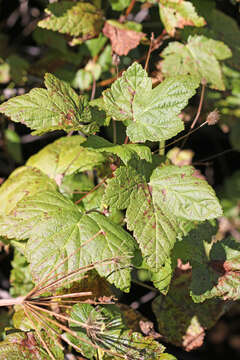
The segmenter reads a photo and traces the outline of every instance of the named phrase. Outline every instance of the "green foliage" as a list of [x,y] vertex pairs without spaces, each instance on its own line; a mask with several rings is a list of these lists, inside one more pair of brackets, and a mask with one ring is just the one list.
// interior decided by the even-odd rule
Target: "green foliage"
[[197,14],[193,5],[190,1],[160,0],[159,5],[159,10],[161,19],[167,32],[172,36],[174,36],[176,28],[182,28],[186,25],[190,25],[198,27],[204,26],[206,23],[203,17],[201,17]]
[[[144,360],[153,359],[163,360],[169,354],[163,354],[164,347],[155,341],[151,337],[145,338],[139,333],[130,331],[123,322],[120,310],[116,306],[108,305],[109,306],[95,308],[88,304],[84,304],[80,305],[74,305],[71,314],[71,319],[81,322],[92,328],[88,330],[70,322],[71,329],[76,331],[78,336],[86,340],[90,341],[94,344],[99,346],[103,353],[106,352],[106,358],[104,355],[104,359],[121,359],[122,357],[116,355],[127,354],[130,359],[136,359],[140,358]],[[90,345],[81,341],[81,352],[90,359],[93,359],[97,350]],[[71,342],[76,343],[76,338],[67,334],[67,336]]]
[[61,81],[51,74],[45,74],[45,84],[48,89],[34,89],[29,92],[29,94],[19,96],[9,100],[2,104],[0,108],[1,112],[10,117],[14,121],[24,123],[32,129],[38,130],[38,133],[50,131],[58,129],[62,129],[66,131],[79,130],[87,133],[91,133],[97,130],[98,126],[94,118],[95,113],[94,108],[90,107],[85,97],[79,97],[69,85],[68,83]]
[[166,79],[163,83],[152,89],[152,83],[145,70],[139,64],[135,63],[123,73],[122,77],[113,84],[110,89],[104,91],[103,95],[106,111],[110,115],[117,121],[123,121],[127,128],[127,134],[132,142],[143,142],[147,140],[154,141],[167,140],[180,132],[184,128],[182,120],[177,116],[186,105],[189,98],[193,96],[198,85],[195,79],[188,76],[182,76]]
[[[222,185],[216,196],[208,171],[211,164],[201,160],[202,148],[193,145],[198,161],[192,163],[193,153],[184,142],[165,156],[165,149],[182,138],[182,131],[196,125],[189,120],[194,117],[205,127],[202,142],[208,143],[204,136],[212,133],[206,116],[217,107],[222,115],[219,126],[225,131],[231,130],[229,139],[233,149],[239,151],[239,116],[240,80],[239,67],[240,31],[235,20],[215,7],[215,1],[155,0],[144,1],[112,0],[106,1],[56,1],[49,4],[42,15],[32,36],[28,35],[35,26],[35,20],[25,25],[25,18],[20,21],[24,28],[16,47],[11,36],[0,34],[0,81],[3,91],[1,96],[0,167],[7,163],[6,170],[0,178],[0,249],[13,248],[10,294],[15,298],[0,300],[0,305],[15,305],[15,314],[0,313],[1,330],[0,359],[41,359],[62,360],[67,352],[75,351],[89,360],[134,360],[175,360],[172,355],[166,354],[148,320],[114,304],[121,293],[131,291],[131,281],[149,281],[160,293],[152,303],[159,331],[166,340],[189,351],[202,344],[206,329],[211,328],[232,302],[240,298],[239,189],[239,170],[227,179],[217,179]],[[206,178],[194,166],[207,165]],[[219,137],[210,144],[217,150]],[[28,134],[25,126],[34,131],[34,137]],[[21,57],[16,51],[22,46]],[[11,15],[6,26],[11,27]],[[197,90],[203,84],[201,96]],[[229,226],[222,231],[224,221]],[[36,16],[31,8],[31,19]],[[162,59],[155,63],[158,54]]]
[[70,175],[77,172],[81,172],[91,170],[95,167],[101,165],[105,160],[104,156],[97,152],[93,150],[80,146],[84,143],[85,139],[83,136],[73,136],[71,137],[63,137],[57,140],[53,143],[47,146],[38,153],[34,155],[28,160],[27,165],[39,169],[50,177],[58,181],[61,176]]
[[189,282],[189,274],[185,274],[183,273],[171,283],[171,286],[167,296],[161,295],[154,300],[153,305],[153,310],[157,319],[160,333],[175,345],[184,347],[187,351],[191,350],[197,346],[201,346],[205,334],[204,330],[213,326],[224,311],[224,303],[214,300],[207,301],[202,304],[195,304],[190,297],[188,288]]
[[[14,332],[11,334],[7,335],[3,342],[0,343],[0,360],[6,360],[4,359],[15,360],[21,359],[32,360],[36,360],[36,358],[40,360],[50,360],[52,359],[42,345],[39,338],[32,332]],[[48,346],[53,355],[59,360],[64,360],[64,355],[58,343],[54,343],[52,339],[47,337],[44,331],[41,335]]]
[[204,80],[211,85],[212,88],[220,90],[225,90],[222,71],[218,60],[224,60],[231,57],[231,50],[222,42],[207,38],[203,36],[195,36],[193,37],[189,37],[186,45],[179,42],[171,42],[164,50],[161,55],[163,56],[162,69],[163,73],[166,77],[170,76],[174,72],[177,74],[190,74],[199,79],[199,82]]
[[[130,281],[131,259],[134,255],[134,249],[136,252],[136,246],[131,236],[119,226],[113,223],[104,216],[100,214],[92,212],[87,214],[83,214],[76,205],[56,191],[41,192],[20,202],[8,217],[0,218],[1,234],[10,238],[15,238],[22,240],[30,238],[26,246],[25,254],[30,264],[32,275],[35,282],[38,282],[46,276],[49,272],[53,270],[56,277],[92,263],[96,263],[95,268],[101,276],[107,276],[109,281],[125,291],[129,291]],[[70,258],[66,263],[62,264],[63,255]],[[107,264],[102,263],[105,259],[109,260]],[[73,253],[77,249],[79,249],[77,253]]]
[[176,166],[170,165],[156,168],[153,172],[149,181],[133,167],[120,167],[115,173],[115,177],[109,181],[103,200],[105,204],[121,209],[127,208],[126,217],[128,229],[132,231],[135,237],[138,242],[147,263],[152,270],[158,271],[168,257],[178,236],[184,232],[184,222],[189,221],[210,219],[221,215],[221,208],[213,191],[205,181],[194,176],[194,170],[190,167],[185,166],[180,168]]
[[65,34],[71,35],[75,37],[81,37],[81,40],[86,40],[90,38],[95,37],[100,32],[103,22],[103,16],[100,10],[99,11],[96,7],[89,3],[85,3],[79,2],[76,4],[74,4],[70,1],[62,1],[64,2],[51,4],[45,10],[48,16],[44,19],[38,23],[38,26]]

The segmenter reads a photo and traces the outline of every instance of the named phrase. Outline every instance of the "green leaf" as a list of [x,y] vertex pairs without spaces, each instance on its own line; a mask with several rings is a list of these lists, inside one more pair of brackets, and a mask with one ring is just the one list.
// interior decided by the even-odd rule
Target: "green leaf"
[[110,3],[113,10],[117,11],[121,11],[128,7],[130,4],[131,0],[109,0]]
[[162,71],[165,77],[172,76],[175,74],[189,74],[197,78],[199,82],[204,79],[209,83],[211,88],[220,90],[224,90],[225,88],[222,71],[218,60],[223,60],[231,57],[231,50],[223,42],[210,39],[204,36],[190,36],[186,45],[176,42],[171,42],[161,54],[164,59],[162,63]]
[[[0,342],[0,360],[21,360],[52,360],[40,341],[37,335],[33,332],[16,332],[6,336],[5,340],[2,342]],[[42,332],[41,336],[51,352],[57,360],[64,360],[64,354],[57,342],[53,342],[52,338],[47,335],[46,333]]]
[[0,188],[0,214],[7,214],[11,212],[15,207],[19,201],[28,196],[30,196],[41,191],[47,190],[54,191],[57,187],[56,183],[50,179],[44,174],[40,170],[30,167],[24,166],[16,169],[4,183]]
[[5,137],[7,150],[10,155],[16,163],[21,163],[23,162],[23,158],[21,146],[21,140],[19,136],[15,131],[10,129],[6,129],[4,133]]
[[239,61],[240,53],[240,31],[238,23],[236,19],[217,9],[215,9],[216,3],[212,1],[206,0],[191,0],[194,2],[194,6],[199,10],[206,20],[208,26],[203,28],[195,28],[185,27],[181,32],[181,36],[183,40],[187,40],[188,36],[196,34],[200,35],[204,35],[215,40],[219,40],[224,42],[232,51],[233,56],[225,62],[230,66],[240,71],[240,65]]
[[133,232],[134,236],[137,240],[147,263],[151,270],[157,272],[169,256],[178,235],[184,233],[185,221],[201,221],[218,217],[222,214],[221,207],[212,188],[208,185],[206,181],[195,176],[194,169],[188,166],[178,167],[173,165],[157,167],[153,172],[149,182],[133,167],[121,167],[116,170],[114,178],[109,180],[103,200],[103,204],[109,205],[114,208],[123,209],[127,208],[126,217],[128,229]]
[[11,118],[14,122],[20,122],[28,126],[32,129],[40,130],[37,132],[46,132],[58,129],[62,129],[66,131],[80,130],[86,133],[94,133],[98,128],[98,126],[94,120],[94,109],[90,107],[85,97],[81,96],[79,97],[69,84],[56,78],[54,75],[47,73],[45,76],[45,84],[48,89],[37,88],[33,89],[27,94],[14,97],[0,105],[0,111]]
[[151,177],[150,184],[153,189],[153,197],[159,198],[158,203],[164,203],[169,212],[173,214],[177,217],[189,220],[203,221],[207,219],[212,219],[222,215],[222,210],[214,191],[210,185],[204,180],[198,176],[198,174],[194,168],[190,166],[184,166],[180,167],[172,165],[166,166],[155,169]]
[[104,20],[102,12],[93,5],[89,3],[85,3],[81,2],[74,3],[70,1],[63,1],[60,3],[55,3],[49,4],[48,8],[45,10],[48,16],[44,19],[37,23],[39,27],[44,28],[77,37],[80,37],[84,40],[94,37],[98,35],[102,27]]
[[9,64],[5,62],[0,58],[0,84],[4,84],[10,81],[11,77],[10,76],[10,68]]
[[172,282],[169,292],[166,296],[161,295],[154,299],[152,306],[157,319],[159,332],[172,344],[183,347],[188,351],[189,351],[202,345],[205,334],[205,329],[211,328],[217,321],[224,311],[224,302],[213,300],[209,300],[200,305],[193,302],[189,294],[189,284],[191,280],[190,274],[186,272],[185,274],[183,273]]
[[190,288],[191,290],[190,294],[195,302],[202,302],[207,299],[218,298],[225,300],[236,300],[240,299],[240,278],[239,274],[240,252],[240,243],[231,238],[228,238],[214,243],[212,240],[212,235],[217,231],[208,224],[203,224],[195,230],[191,231],[187,237],[182,242],[178,243],[174,249],[175,256],[180,258],[184,261],[189,261],[192,266],[192,280]]
[[[25,251],[28,262],[29,261],[34,281],[37,282],[44,278],[54,268],[54,273],[56,277],[68,273],[81,267],[92,263],[99,262],[95,267],[99,274],[106,277],[109,282],[127,292],[130,286],[131,259],[135,254],[137,246],[133,238],[124,230],[119,226],[113,223],[105,216],[94,212],[83,214],[76,205],[59,193],[50,191],[36,194],[19,203],[10,215],[0,219],[0,232],[10,238],[16,238],[19,240],[29,238]],[[64,257],[68,257],[65,263],[61,264]],[[110,259],[107,264],[103,264],[106,259]]]
[[166,295],[168,292],[173,273],[174,270],[176,266],[176,262],[175,264],[172,264],[172,262],[170,258],[167,258],[165,263],[163,267],[157,272],[151,272],[151,280],[156,288],[164,295]]
[[59,51],[64,54],[68,54],[69,52],[66,39],[64,39],[64,36],[58,33],[54,32],[50,30],[40,28],[36,28],[33,33],[33,39],[40,45],[46,45],[51,48]]
[[119,145],[113,144],[107,140],[98,136],[94,135],[89,137],[88,137],[87,141],[83,144],[84,147],[91,148],[96,150],[100,152],[105,152],[114,154],[118,156],[123,161],[125,165],[133,158],[137,156],[138,157],[143,160],[145,160],[151,162],[152,160],[151,151],[149,147],[139,144],[125,144]]
[[50,177],[55,179],[57,183],[61,182],[61,177],[63,176],[72,174],[76,172],[81,172],[91,170],[96,167],[103,163],[105,159],[104,156],[96,151],[83,147],[82,145],[85,140],[83,136],[77,135],[79,136],[63,137],[48,145],[30,158],[27,163],[27,165],[38,168],[39,169]]
[[154,141],[166,140],[174,136],[184,129],[183,121],[177,116],[180,112],[187,104],[188,99],[194,95],[198,84],[192,77],[186,76],[177,76],[167,79],[162,83],[153,89],[151,79],[139,64],[133,63],[122,75],[122,77],[115,81],[111,88],[103,92],[103,96],[105,105],[105,111],[116,120],[120,121],[124,121],[127,128],[127,134],[132,142],[143,142],[147,140]]
[[26,259],[20,252],[15,249],[14,250],[14,257],[11,263],[12,269],[11,268],[10,281],[11,285],[10,292],[11,296],[16,297],[21,296],[25,296],[33,287],[29,264]]
[[193,25],[191,26],[201,27],[205,25],[206,23],[203,17],[200,17],[197,13],[192,3],[188,1],[164,0],[160,0],[159,7],[160,17],[162,21],[167,32],[173,37],[177,28],[182,28],[187,25]]
[[[109,351],[113,353],[112,355],[107,352],[103,359],[122,359],[122,355],[126,355],[130,359],[140,359],[144,360],[155,359],[165,359],[161,357],[164,350],[164,346],[155,341],[150,337],[145,337],[138,333],[131,330],[127,330],[126,326],[123,322],[120,311],[116,306],[110,305],[103,306],[96,308],[88,304],[78,304],[73,306],[71,314],[72,319],[92,326],[92,330],[88,331],[80,326],[70,322],[70,326],[73,331],[76,331],[78,336],[83,338],[89,342],[90,341],[99,347],[101,352]],[[91,359],[93,359],[96,354],[96,349],[74,337],[67,334],[66,336],[76,345],[80,347],[84,355]]]
[[27,71],[29,67],[29,63],[26,60],[19,56],[14,54],[11,54],[6,60],[10,67],[10,74],[12,81],[13,81],[18,85],[24,85],[27,81]]

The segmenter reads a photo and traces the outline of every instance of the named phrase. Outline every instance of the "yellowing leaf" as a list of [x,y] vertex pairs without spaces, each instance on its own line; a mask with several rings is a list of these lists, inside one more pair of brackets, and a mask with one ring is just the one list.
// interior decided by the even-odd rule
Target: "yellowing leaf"
[[104,162],[105,158],[103,155],[96,151],[82,146],[86,139],[82,136],[78,135],[79,136],[63,137],[50,144],[45,147],[35,155],[34,155],[28,160],[27,165],[38,168],[44,173],[58,181],[59,177],[72,174],[76,172],[81,172],[93,169],[94,167],[98,166]]

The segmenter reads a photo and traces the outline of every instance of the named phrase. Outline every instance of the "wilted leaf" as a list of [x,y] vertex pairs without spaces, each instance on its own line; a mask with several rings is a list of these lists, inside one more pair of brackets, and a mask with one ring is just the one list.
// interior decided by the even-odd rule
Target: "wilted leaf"
[[[66,274],[83,266],[98,262],[95,267],[99,274],[106,277],[109,282],[113,283],[124,291],[128,291],[130,286],[130,277],[132,258],[135,254],[137,246],[133,238],[120,226],[113,223],[105,216],[95,212],[86,214],[82,213],[76,205],[59,193],[51,191],[36,194],[19,203],[9,216],[0,218],[0,232],[10,238],[25,239],[29,238],[25,252],[30,265],[34,281],[37,282],[44,278],[53,268],[56,276]],[[62,261],[64,257],[69,257],[63,264]],[[107,259],[111,259],[105,265],[103,261]]]
[[203,36],[190,36],[186,45],[178,42],[171,42],[161,54],[164,59],[162,62],[162,71],[165,77],[172,76],[175,74],[189,74],[198,78],[199,82],[204,79],[209,83],[212,88],[220,90],[224,90],[225,88],[222,71],[218,60],[223,60],[231,57],[231,50],[222,42],[207,38]]
[[174,36],[176,28],[182,28],[187,25],[199,27],[204,26],[206,23],[203,17],[200,17],[197,13],[192,3],[188,1],[180,0],[160,0],[159,5],[160,16],[163,23],[167,32],[172,36]]
[[151,162],[152,160],[151,151],[149,147],[139,144],[125,144],[119,145],[113,144],[107,140],[98,136],[95,135],[93,136],[88,137],[87,141],[83,144],[84,147],[95,149],[96,151],[110,153],[117,155],[123,161],[125,165],[126,164],[133,158],[137,156],[138,157],[143,160],[145,160]]
[[103,30],[103,34],[111,40],[112,48],[113,52],[121,56],[126,55],[130,52],[129,51],[137,47],[140,42],[140,41],[145,35],[144,33],[135,31],[128,28],[127,25],[121,23],[114,20],[108,20],[107,22],[106,20]]
[[19,201],[25,197],[33,195],[39,191],[50,190],[54,191],[57,187],[56,183],[50,179],[44,174],[40,170],[30,167],[24,166],[16,169],[4,183],[0,188],[0,214],[7,214],[11,212],[15,207]]
[[39,22],[37,26],[51,30],[57,31],[64,34],[68,34],[75,37],[80,37],[84,40],[97,36],[99,33],[103,24],[103,17],[102,12],[93,5],[89,3],[85,3],[81,2],[74,3],[70,1],[63,1],[60,3],[55,3],[49,4],[48,8],[45,10],[48,16],[44,19]]
[[195,90],[198,86],[198,81],[189,76],[175,76],[166,80],[152,90],[152,80],[138,63],[133,63],[122,75],[109,89],[104,91],[103,95],[105,106],[105,111],[116,120],[120,121],[124,121],[127,128],[127,134],[132,142],[143,142],[147,140],[154,141],[166,140],[177,134],[184,129],[183,121],[177,116],[180,112],[187,104],[188,99],[195,95]]
[[45,132],[60,129],[67,131],[78,130],[88,133],[94,133],[98,128],[98,124],[93,120],[95,110],[89,106],[88,102],[85,97],[77,95],[75,91],[71,88],[69,84],[60,80],[53,75],[49,73],[45,75],[45,84],[48,89],[37,88],[33,89],[27,94],[12,98],[0,105],[0,111],[11,118],[14,122],[20,122],[39,132]]
[[82,146],[85,140],[83,136],[77,135],[79,136],[63,137],[46,146],[35,155],[34,155],[28,160],[27,165],[40,169],[41,171],[57,181],[61,175],[68,175],[72,174],[76,172],[81,172],[85,171],[90,170],[104,162],[105,158],[104,156],[96,151],[86,148]]
[[163,335],[166,340],[176,346],[182,346],[188,351],[196,348],[202,345],[205,334],[205,329],[212,327],[223,313],[224,303],[214,300],[207,301],[200,305],[193,302],[189,294],[190,274],[183,274],[172,282],[169,292],[166,296],[161,295],[153,300],[153,310],[157,319],[159,332]]
[[132,166],[122,167],[116,170],[114,179],[108,180],[108,185],[103,199],[103,203],[115,208],[123,209],[127,208],[126,217],[128,229],[133,231],[134,236],[137,240],[148,265],[152,271],[158,271],[169,256],[178,235],[184,233],[184,221],[191,221],[195,220],[200,221],[217,217],[221,215],[222,211],[219,203],[212,188],[208,185],[206,181],[195,176],[193,168],[188,166],[180,167],[172,165],[159,167],[154,170],[148,183],[145,177]]

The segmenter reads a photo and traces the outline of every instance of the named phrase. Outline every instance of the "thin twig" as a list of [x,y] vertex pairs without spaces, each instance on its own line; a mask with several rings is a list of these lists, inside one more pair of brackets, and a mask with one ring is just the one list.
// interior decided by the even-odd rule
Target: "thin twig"
[[75,202],[75,204],[79,204],[81,201],[91,193],[101,186],[105,181],[106,181],[107,177],[104,177],[102,181],[93,188],[86,194]]
[[191,132],[191,129],[193,129],[199,118],[201,111],[203,103],[204,96],[205,90],[206,85],[205,82],[202,84],[200,100],[197,112],[195,117],[192,123],[189,131],[186,137],[181,145],[180,149],[182,149],[186,143],[188,139]]
[[154,50],[152,50],[154,38],[154,34],[152,31],[151,35],[149,49],[148,51],[146,60],[144,70],[147,71],[150,58],[151,52]]

